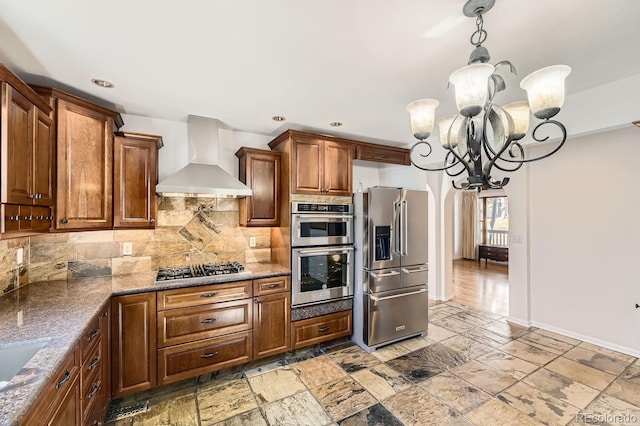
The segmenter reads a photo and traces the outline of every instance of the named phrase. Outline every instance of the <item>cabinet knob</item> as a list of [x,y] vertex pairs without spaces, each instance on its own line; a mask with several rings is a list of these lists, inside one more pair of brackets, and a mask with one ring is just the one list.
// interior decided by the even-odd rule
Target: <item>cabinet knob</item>
[[27,221],[32,221],[33,217],[34,216],[30,215],[28,216],[23,216],[23,218],[21,218]]
[[260,301],[256,299],[254,302],[254,304],[258,305],[259,303],[260,305]]
[[157,221],[156,220],[152,218],[151,220],[150,218],[150,223],[153,224]]
[[18,215],[14,216],[10,216],[9,219],[11,221],[18,221],[20,220],[20,216]]
[[68,219],[65,217],[66,218],[62,218],[61,221],[62,224],[66,224],[68,223]]

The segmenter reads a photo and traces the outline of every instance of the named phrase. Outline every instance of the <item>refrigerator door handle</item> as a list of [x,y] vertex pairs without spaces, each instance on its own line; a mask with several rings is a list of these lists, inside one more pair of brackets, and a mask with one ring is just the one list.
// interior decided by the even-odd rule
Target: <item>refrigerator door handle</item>
[[402,268],[402,271],[406,273],[411,273],[424,272],[428,272],[428,267],[417,267],[419,268],[414,268],[410,269],[406,268]]
[[397,275],[401,274],[400,273],[396,271],[389,271],[391,272],[382,273],[378,273],[370,272],[371,277],[376,278],[382,278]]
[[370,299],[376,302],[381,301],[402,297],[418,294],[420,294],[428,291],[428,289],[420,289],[420,290],[412,292],[393,295],[392,296],[380,297],[369,295]]
[[402,242],[403,247],[402,251],[402,255],[408,255],[408,205],[406,200],[403,200],[402,203],[402,227],[403,231]]
[[402,255],[401,240],[401,225],[402,227],[401,216],[402,208],[400,202],[394,202],[394,228],[393,233],[394,241],[393,245],[394,249],[393,249],[396,254]]

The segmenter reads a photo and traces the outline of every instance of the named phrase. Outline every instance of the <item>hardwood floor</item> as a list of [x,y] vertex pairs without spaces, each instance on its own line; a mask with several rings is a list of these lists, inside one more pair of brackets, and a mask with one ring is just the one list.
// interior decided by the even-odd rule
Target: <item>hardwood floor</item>
[[452,276],[454,288],[454,301],[476,308],[481,309],[508,317],[509,290],[508,281],[508,265],[504,263],[481,262],[466,260],[453,260],[453,271]]

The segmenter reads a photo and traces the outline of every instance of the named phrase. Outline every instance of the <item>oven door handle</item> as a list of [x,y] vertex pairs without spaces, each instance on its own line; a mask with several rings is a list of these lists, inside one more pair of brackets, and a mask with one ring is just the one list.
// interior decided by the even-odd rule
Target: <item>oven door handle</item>
[[369,295],[370,299],[376,302],[381,301],[402,297],[419,294],[426,292],[428,292],[428,289],[420,289],[420,290],[412,292],[393,295],[392,296],[380,297],[372,296],[374,295]]
[[355,250],[354,249],[353,247],[342,247],[338,248],[327,248],[311,249],[299,250],[298,253],[300,254],[325,253],[343,253],[351,251]]
[[308,215],[294,214],[293,216],[296,218],[301,219],[301,221],[314,221],[314,219],[333,219],[333,221],[343,221],[347,220],[348,221],[352,220],[353,216],[351,215],[321,215],[323,214],[318,215],[314,214],[312,215]]

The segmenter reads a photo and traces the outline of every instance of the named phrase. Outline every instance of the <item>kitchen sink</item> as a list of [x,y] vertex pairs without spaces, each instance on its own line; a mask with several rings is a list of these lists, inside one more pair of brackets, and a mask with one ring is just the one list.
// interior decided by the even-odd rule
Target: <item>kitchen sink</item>
[[0,390],[4,388],[8,383],[29,361],[39,350],[46,346],[47,342],[28,342],[30,343],[19,344],[0,348]]

